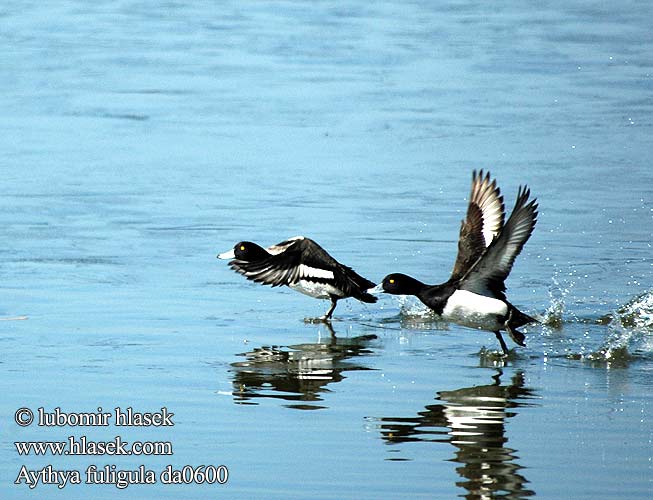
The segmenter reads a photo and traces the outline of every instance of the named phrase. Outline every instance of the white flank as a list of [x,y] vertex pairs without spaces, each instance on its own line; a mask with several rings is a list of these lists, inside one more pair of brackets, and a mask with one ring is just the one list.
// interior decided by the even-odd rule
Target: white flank
[[313,282],[301,279],[298,282],[287,285],[292,289],[309,296],[320,299],[330,299],[331,295],[338,297],[342,297],[343,295],[341,291],[329,284]]
[[506,315],[508,309],[506,304],[500,300],[480,295],[464,290],[456,290],[448,300],[442,315],[443,319],[473,328],[495,331],[500,329],[503,325],[498,322],[497,317]]
[[334,279],[334,274],[332,271],[316,268],[315,268],[301,264],[299,266],[299,278],[313,278]]

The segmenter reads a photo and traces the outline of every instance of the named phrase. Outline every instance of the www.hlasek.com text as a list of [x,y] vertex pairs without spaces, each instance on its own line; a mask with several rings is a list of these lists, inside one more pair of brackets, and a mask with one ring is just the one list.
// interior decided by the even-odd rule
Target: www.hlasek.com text
[[[178,468],[168,465],[158,473],[141,465],[135,470],[122,470],[113,465],[106,465],[99,468],[95,465],[89,465],[83,474],[84,484],[91,485],[112,485],[119,489],[123,489],[135,484],[150,485],[159,482],[166,485],[173,484],[189,485],[194,484],[224,484],[228,481],[229,473],[228,468],[223,465],[218,466],[208,465],[192,466],[188,465]],[[39,470],[31,470],[22,465],[14,484],[19,485],[25,485],[32,489],[42,485],[56,485],[60,490],[69,485],[77,485],[82,484],[82,474],[77,470],[55,470],[51,464]]]

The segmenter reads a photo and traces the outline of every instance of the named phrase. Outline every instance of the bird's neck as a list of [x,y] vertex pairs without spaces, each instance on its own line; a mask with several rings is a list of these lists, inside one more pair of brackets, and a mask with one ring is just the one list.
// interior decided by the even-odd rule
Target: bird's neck
[[447,301],[454,292],[456,288],[448,282],[443,284],[430,286],[423,285],[418,294],[415,294],[423,303],[435,311],[438,315],[442,315],[444,309]]

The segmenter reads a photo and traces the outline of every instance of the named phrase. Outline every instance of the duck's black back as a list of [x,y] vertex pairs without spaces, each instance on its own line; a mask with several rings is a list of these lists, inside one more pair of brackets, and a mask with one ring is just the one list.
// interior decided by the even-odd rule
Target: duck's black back
[[309,238],[305,238],[296,242],[296,248],[288,249],[294,251],[299,251],[301,254],[301,260],[303,264],[308,266],[332,271],[334,274],[335,286],[344,292],[347,296],[351,296],[364,302],[373,303],[377,301],[377,297],[369,294],[365,291],[376,286],[373,282],[361,276],[351,268],[342,264],[337,261],[318,244]]

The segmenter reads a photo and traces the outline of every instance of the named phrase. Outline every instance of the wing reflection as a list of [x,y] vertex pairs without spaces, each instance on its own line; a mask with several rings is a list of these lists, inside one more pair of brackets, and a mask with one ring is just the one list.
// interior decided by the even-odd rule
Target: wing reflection
[[439,392],[436,399],[443,403],[429,405],[415,417],[405,418],[381,418],[381,434],[387,444],[411,442],[449,442],[457,448],[453,461],[461,465],[456,470],[462,479],[456,484],[466,490],[464,497],[471,500],[495,498],[516,499],[536,495],[525,486],[529,483],[520,472],[522,468],[516,461],[516,450],[507,447],[505,420],[517,414],[509,409],[532,405],[526,401],[534,397],[533,391],[525,387],[523,373],[519,372],[514,375],[508,385],[500,385],[500,369],[493,384]]
[[376,339],[376,335],[367,335],[351,338],[338,338],[334,335],[324,342],[310,343],[288,346],[263,346],[242,354],[247,359],[232,364],[234,402],[240,404],[258,404],[252,401],[256,398],[273,398],[295,403],[286,406],[298,409],[320,409],[326,407],[309,403],[322,400],[321,393],[329,391],[327,384],[339,382],[344,379],[343,372],[370,369],[359,364],[348,360],[373,353],[367,346],[371,340]]

